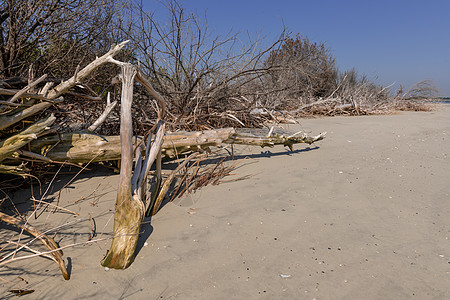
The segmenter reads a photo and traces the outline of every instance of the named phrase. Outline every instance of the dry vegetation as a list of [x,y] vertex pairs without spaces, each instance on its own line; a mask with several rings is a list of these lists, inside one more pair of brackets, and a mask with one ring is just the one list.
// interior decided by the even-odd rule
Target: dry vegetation
[[[393,98],[389,87],[381,87],[353,70],[341,72],[336,66],[334,59],[324,44],[312,42],[307,37],[282,32],[279,39],[263,50],[259,40],[249,40],[245,45],[234,35],[213,37],[204,19],[185,11],[175,0],[164,1],[169,19],[162,21],[135,2],[102,0],[5,0],[0,6],[0,190],[16,186],[18,175],[25,177],[22,182],[35,183],[46,174],[55,175],[54,167],[62,164],[42,153],[33,152],[30,141],[37,139],[41,141],[51,135],[63,143],[65,133],[81,132],[85,134],[95,133],[107,136],[119,135],[121,82],[114,77],[121,71],[113,64],[104,64],[87,76],[81,76],[85,67],[110,49],[110,45],[129,39],[128,45],[115,55],[115,59],[139,65],[139,69],[165,101],[165,123],[168,130],[175,132],[182,130],[203,130],[231,127],[261,128],[267,123],[294,122],[295,117],[321,115],[329,116],[386,113],[397,109],[420,110],[427,108],[421,100],[435,96],[437,91],[429,81],[423,81],[404,93],[401,88]],[[234,165],[227,166],[221,161],[208,170],[199,169],[201,159],[191,156],[168,177],[163,197],[168,191],[170,198],[196,189],[206,184],[216,184],[233,169]],[[133,118],[133,134],[145,136],[156,126],[160,106],[142,84],[137,84],[134,91]],[[56,244],[50,244],[48,257],[62,264]],[[110,111],[99,127],[92,125],[106,110]],[[29,220],[17,215],[16,223],[24,228]],[[294,135],[279,142],[291,148]],[[45,235],[30,227],[35,236],[48,242]],[[172,191],[167,190],[176,176],[181,179]],[[21,147],[8,149],[17,139],[21,139]],[[26,246],[9,242],[7,249]],[[71,79],[73,83],[63,91],[60,87]],[[0,208],[5,200],[6,196],[0,200]]]
[[[224,127],[260,127],[266,122],[278,122],[302,115],[367,114],[385,112],[396,107],[402,102],[433,95],[434,87],[427,81],[404,93],[400,90],[397,97],[391,97],[389,88],[378,86],[354,70],[341,72],[336,68],[334,59],[324,44],[312,42],[306,37],[284,33],[267,49],[260,49],[258,39],[243,45],[235,35],[213,37],[204,19],[185,11],[176,1],[165,1],[168,17],[162,21],[138,4],[113,1],[46,0],[36,1],[4,1],[0,10],[2,43],[0,43],[1,111],[3,117],[32,104],[27,96],[41,90],[46,84],[57,83],[70,77],[98,56],[106,52],[113,43],[130,40],[129,46],[116,57],[122,61],[139,62],[141,70],[150,78],[154,87],[167,101],[168,124],[170,129],[200,130]],[[116,66],[104,66],[69,91],[62,102],[54,103],[48,108],[57,118],[57,131],[62,132],[87,129],[104,110],[107,92],[111,92],[112,102],[119,99],[119,87],[111,79],[119,72]],[[133,107],[136,134],[144,134],[153,126],[156,119],[153,101],[138,85],[136,94],[137,104]],[[119,126],[119,106],[97,132],[110,135],[117,134]],[[43,75],[47,76],[25,93],[11,101],[11,96]],[[1,140],[25,126],[22,122],[0,132]],[[43,114],[35,114],[30,121],[38,119]]]

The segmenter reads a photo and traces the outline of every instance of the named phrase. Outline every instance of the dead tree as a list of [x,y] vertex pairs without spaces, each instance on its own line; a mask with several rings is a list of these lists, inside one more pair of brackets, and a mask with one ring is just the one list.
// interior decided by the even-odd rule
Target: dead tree
[[[162,119],[164,111],[164,102],[161,96],[154,91],[150,84],[139,72],[135,65],[116,62],[122,67],[121,77],[122,83],[121,106],[121,126],[120,130],[121,152],[121,164],[119,182],[119,186],[116,199],[114,219],[114,236],[110,249],[102,262],[102,266],[119,269],[125,269],[133,262],[141,224],[145,213],[145,197],[146,193],[144,190],[150,168],[156,158],[160,161],[158,170],[160,172],[161,149],[165,128],[164,123]],[[151,135],[148,136],[145,158],[143,159],[140,151],[137,152],[136,159],[136,163],[133,174],[133,141],[132,118],[131,110],[133,99],[133,89],[134,79],[137,74],[138,81],[144,85],[147,89],[159,102],[161,109],[158,113],[158,119],[156,129],[156,137],[152,144]]]

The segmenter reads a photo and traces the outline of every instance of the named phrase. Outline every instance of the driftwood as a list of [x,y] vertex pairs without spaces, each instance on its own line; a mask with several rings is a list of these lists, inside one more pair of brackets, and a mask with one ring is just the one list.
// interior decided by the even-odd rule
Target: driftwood
[[23,131],[11,137],[10,137],[3,141],[0,141],[0,162],[11,156],[13,153],[33,140],[37,139],[37,135],[45,130],[54,122],[56,118],[52,115],[42,120],[37,122],[29,127]]
[[22,91],[14,92],[14,95],[21,93],[19,97],[37,98],[45,101],[17,112],[12,115],[0,115],[0,130],[4,129],[20,121],[45,109],[51,106],[57,98],[67,92],[80,81],[85,78],[101,65],[109,62],[113,62],[113,56],[117,54],[125,45],[129,41],[126,41],[112,47],[106,54],[96,59],[69,79],[52,88],[44,95],[35,95],[23,93]]
[[17,166],[10,166],[2,164],[3,161],[16,155],[20,148],[26,145],[31,141],[37,139],[39,134],[47,129],[54,122],[56,118],[52,115],[48,116],[48,117],[37,122],[21,132],[6,139],[0,142],[0,173],[12,174],[22,176],[29,176],[27,172],[28,170],[23,165]]
[[[32,94],[34,88],[45,79],[45,76],[12,93],[7,89],[0,89],[0,94],[14,96],[8,101],[2,101],[1,105],[11,110],[0,114],[0,130],[6,129],[24,119],[46,109],[58,101],[62,101],[62,95],[74,92],[68,91],[102,64],[112,63],[120,66],[122,86],[121,95],[121,115],[120,136],[104,136],[93,133],[105,120],[117,102],[110,103],[109,96],[104,113],[85,132],[74,132],[51,135],[48,128],[56,120],[53,115],[35,123],[19,133],[15,133],[0,142],[0,173],[5,173],[26,176],[31,176],[23,163],[19,165],[21,156],[47,163],[63,162],[68,163],[83,163],[114,160],[121,160],[119,183],[115,206],[114,223],[114,234],[110,249],[101,264],[106,267],[121,269],[126,268],[133,262],[141,224],[145,213],[152,214],[156,213],[178,169],[163,182],[161,174],[162,156],[173,158],[184,153],[193,152],[178,168],[181,168],[199,152],[209,151],[209,147],[219,147],[225,144],[241,144],[268,147],[282,145],[293,149],[293,145],[299,143],[311,144],[324,138],[325,132],[314,137],[301,132],[293,134],[273,134],[273,127],[268,134],[230,128],[192,132],[178,132],[166,134],[164,121],[165,101],[153,88],[150,81],[146,79],[136,66],[118,61],[113,58],[127,42],[123,42],[89,64],[69,79],[52,88],[52,84],[48,83],[36,94]],[[146,140],[142,137],[133,137],[132,118],[133,85],[135,80],[140,83],[153,98],[157,100],[157,120],[155,125],[150,131]],[[154,162],[156,162],[156,184],[149,204],[146,203],[147,187],[147,177]],[[43,242],[52,252],[54,258],[58,263],[65,278],[69,279],[56,245],[44,238]],[[2,215],[1,219],[14,225],[14,218]],[[32,233],[32,227],[20,227]],[[96,96],[89,99],[98,100]],[[16,103],[20,98],[22,103]]]
[[14,102],[26,93],[31,89],[32,89],[47,78],[47,73],[40,77],[40,78],[29,84],[24,88],[15,94],[9,101],[10,103]]
[[[111,61],[120,65],[122,69],[121,77],[122,83],[121,106],[121,125],[120,129],[121,151],[121,165],[118,190],[115,207],[114,222],[114,237],[112,241],[110,249],[102,262],[102,266],[118,269],[124,269],[131,265],[134,260],[136,247],[138,241],[140,228],[145,213],[146,189],[147,176],[154,161],[157,160],[156,166],[159,177],[161,173],[161,148],[165,131],[165,125],[161,118],[163,117],[165,104],[161,96],[152,88],[150,83],[141,74],[136,66],[115,61]],[[158,100],[160,107],[156,129],[156,135],[155,139],[152,143],[150,134],[147,140],[147,144],[145,158],[142,157],[142,153],[138,151],[136,157],[136,162],[133,174],[133,145],[132,114],[131,112],[133,92],[133,83],[136,75],[138,80],[147,90],[151,94]],[[155,195],[159,189],[159,186],[157,186]],[[161,184],[159,179],[157,185]]]
[[[310,144],[324,139],[325,133],[322,133],[316,136],[312,136],[302,133],[291,135],[275,134],[268,136],[255,134],[232,128],[223,128],[225,129],[210,130],[191,132],[181,132],[169,133],[165,135],[162,147],[162,155],[171,158],[175,157],[180,154],[188,152],[199,152],[208,151],[209,147],[216,147],[225,144],[236,144],[251,145],[265,147],[272,147],[276,145],[282,145],[292,148],[293,144],[304,143]],[[74,163],[85,163],[91,161],[98,161],[119,160],[121,156],[120,149],[120,136],[104,136],[88,133],[68,133],[66,134],[44,137],[38,140],[31,142],[31,151],[44,155],[54,161],[66,161]],[[142,136],[133,138],[135,146],[142,142]]]
[[62,258],[63,252],[59,248],[59,247],[54,240],[32,226],[26,223],[22,222],[16,218],[12,217],[0,212],[0,221],[13,225],[17,227],[22,230],[26,231],[35,237],[35,238],[40,240],[51,252],[51,259],[55,261],[58,265],[65,280],[69,280],[70,278]]
[[102,262],[103,266],[119,269],[127,268],[134,260],[134,254],[139,234],[140,226],[144,216],[145,210],[145,205],[137,195],[133,194],[132,185],[133,154],[132,133],[132,119],[131,112],[134,78],[136,75],[136,67],[130,64],[123,64],[122,69],[121,122],[120,134],[121,142],[121,162],[119,184],[115,206],[114,221],[114,237],[110,249]]
[[93,132],[103,123],[104,123],[109,114],[110,114],[117,104],[119,102],[115,101],[111,103],[110,98],[110,94],[108,91],[107,100],[107,105],[104,111],[96,121],[90,126],[89,125],[88,131]]
[[24,164],[17,166],[4,165],[0,164],[0,173],[13,175],[25,177],[28,176],[32,176],[27,173],[30,171]]

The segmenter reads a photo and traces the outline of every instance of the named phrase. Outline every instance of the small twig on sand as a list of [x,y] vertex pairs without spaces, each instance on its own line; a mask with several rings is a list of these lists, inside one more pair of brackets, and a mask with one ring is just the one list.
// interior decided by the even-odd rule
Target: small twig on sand
[[31,200],[34,202],[37,202],[41,204],[45,204],[49,206],[55,207],[55,209],[57,209],[65,211],[73,214],[79,216],[79,214],[70,210],[48,202],[40,200],[38,200],[33,197]]
[[[87,166],[97,157],[94,157],[84,166],[70,179],[68,183],[67,183],[59,190],[57,198],[57,204],[55,205],[59,205],[59,203],[61,195],[62,190],[63,190],[74,181],[77,176],[83,171],[87,168]],[[53,214],[56,210],[56,207],[55,210],[54,209]]]

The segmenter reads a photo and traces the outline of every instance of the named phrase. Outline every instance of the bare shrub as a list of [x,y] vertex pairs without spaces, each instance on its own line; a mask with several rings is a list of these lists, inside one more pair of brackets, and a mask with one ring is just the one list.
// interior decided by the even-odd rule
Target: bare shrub
[[[46,74],[47,78],[35,88],[35,93],[46,84],[50,83],[57,84],[75,74],[98,56],[108,51],[111,44],[123,41],[123,37],[112,26],[112,21],[118,16],[124,1],[106,0],[16,0],[7,0],[0,3],[0,87],[19,90],[40,76]],[[110,65],[101,67],[82,83],[73,88],[70,94],[64,96],[65,101],[50,108],[57,118],[59,131],[68,131],[84,129],[92,123],[101,113],[104,109],[105,104],[100,100],[106,98],[107,91],[117,91],[111,84],[111,78],[117,74],[117,67]],[[123,51],[117,59],[128,61],[132,57],[131,52]],[[4,112],[10,110],[12,106],[0,106],[0,111]],[[35,120],[43,116],[35,114],[29,121]],[[0,95],[0,100],[7,100],[9,96]],[[117,93],[113,93],[112,97],[117,99]],[[30,105],[21,100],[19,104]],[[116,131],[119,126],[113,126]]]
[[[164,24],[138,4],[134,4],[128,8],[128,17],[121,19],[118,25],[126,36],[132,41],[133,50],[143,69],[152,80],[155,87],[168,101],[167,107],[172,127],[176,126],[190,129],[199,129],[231,125],[239,127],[257,125],[248,113],[253,105],[252,100],[245,97],[259,92],[252,87],[252,83],[261,78],[271,67],[263,66],[262,61],[265,54],[280,41],[276,41],[267,49],[261,50],[258,46],[258,41],[250,41],[246,44],[242,44],[236,35],[211,37],[206,21],[197,15],[187,12],[175,1],[165,1],[165,5],[168,13],[168,20]],[[144,104],[146,99],[142,99],[144,107],[151,104]]]
[[390,96],[389,95],[390,89],[375,84],[371,81],[365,75],[359,76],[356,70],[352,69],[341,74],[338,81],[338,87],[334,95],[341,100],[341,105],[351,104],[353,108],[362,109],[367,111],[374,110],[381,105],[386,104],[389,100]]
[[409,111],[428,111],[432,109],[431,105],[427,102],[431,99],[434,99],[438,97],[440,93],[439,89],[435,86],[431,80],[424,80],[412,85],[404,94],[402,86],[399,87],[397,94],[394,100],[393,107],[398,110]]
[[340,74],[335,64],[335,60],[324,44],[310,42],[308,38],[297,35],[295,38],[289,37],[284,40],[280,49],[273,50],[265,61],[265,65],[277,66],[269,71],[265,77],[266,82],[265,87],[271,89],[266,98],[266,108],[272,104],[273,109],[282,109],[287,110],[292,114],[310,115],[315,114],[325,115],[348,114],[365,114],[377,111],[389,102],[389,88],[384,88],[375,84],[365,76],[359,76],[356,70],[350,70]]
[[401,99],[425,99],[434,98],[438,96],[440,92],[439,90],[434,84],[431,80],[423,80],[411,86],[408,90],[408,91],[399,97]]
[[111,19],[116,10],[116,4],[111,0],[5,0],[0,5],[0,70],[3,77],[22,76],[28,71],[30,65],[34,64],[39,65],[41,73],[51,73],[50,70],[63,72],[68,63],[78,64],[81,59],[72,59],[76,57],[82,58],[86,53],[87,48],[91,53],[100,47],[102,52],[110,46],[99,43],[107,34]]
[[288,37],[284,39],[280,48],[271,51],[264,63],[267,67],[273,68],[268,73],[266,77],[266,82],[271,89],[278,92],[276,97],[281,97],[285,99],[293,100],[295,105],[308,103],[314,99],[329,96],[336,86],[337,74],[337,69],[335,65],[335,60],[330,53],[327,47],[322,43],[311,42],[307,37],[297,35],[294,37]]

